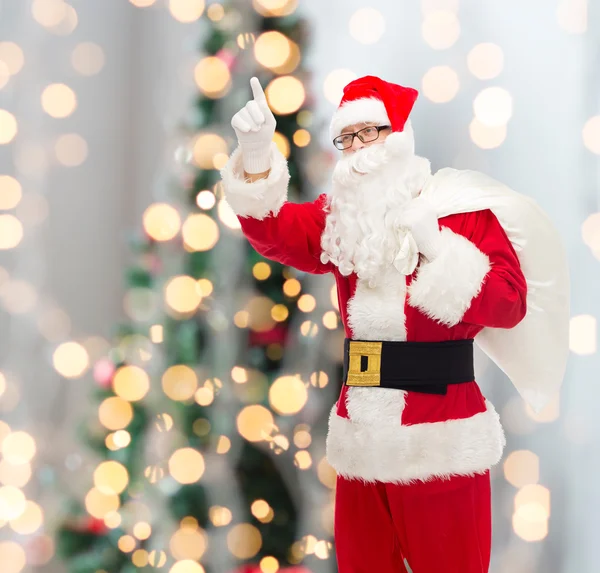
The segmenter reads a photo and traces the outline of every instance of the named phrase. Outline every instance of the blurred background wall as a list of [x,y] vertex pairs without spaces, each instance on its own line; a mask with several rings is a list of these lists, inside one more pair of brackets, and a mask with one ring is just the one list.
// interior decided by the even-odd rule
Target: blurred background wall
[[[507,379],[480,353],[477,358],[482,387],[502,416],[508,439],[504,465],[494,469],[495,539],[492,572],[594,573],[599,566],[600,494],[595,481],[600,469],[600,397],[597,322],[600,308],[600,3],[596,0],[532,0],[528,2],[480,0],[348,0],[341,2],[299,0],[297,10],[310,24],[310,41],[303,55],[314,95],[313,133],[324,148],[329,147],[327,124],[347,81],[368,74],[417,88],[422,92],[413,114],[418,153],[431,159],[434,169],[447,166],[480,170],[535,198],[561,231],[570,258],[572,286],[571,358],[561,398],[538,417],[528,412]],[[86,489],[76,485],[78,471],[95,464],[78,439],[77,424],[88,410],[94,357],[105,354],[113,327],[123,317],[124,273],[131,256],[127,244],[149,204],[167,200],[169,179],[181,164],[181,122],[188,118],[197,89],[193,74],[200,40],[207,31],[206,14],[183,23],[176,2],[141,0],[71,1],[68,12],[51,0],[0,0],[0,368],[0,429],[24,430],[34,437],[37,451],[27,497],[44,507],[44,526],[39,531],[50,536],[62,498]],[[75,340],[88,350],[89,360],[75,380],[58,374],[52,356],[59,344]],[[20,535],[6,525],[0,528],[0,538],[35,548],[33,535]],[[55,559],[48,564],[25,570],[64,571]]]

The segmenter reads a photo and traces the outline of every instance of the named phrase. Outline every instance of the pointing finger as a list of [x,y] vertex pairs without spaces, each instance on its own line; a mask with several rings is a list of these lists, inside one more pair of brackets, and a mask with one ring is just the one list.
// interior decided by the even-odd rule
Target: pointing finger
[[262,101],[266,101],[266,96],[258,78],[252,77],[250,81],[251,86],[253,94],[254,100],[258,102]]

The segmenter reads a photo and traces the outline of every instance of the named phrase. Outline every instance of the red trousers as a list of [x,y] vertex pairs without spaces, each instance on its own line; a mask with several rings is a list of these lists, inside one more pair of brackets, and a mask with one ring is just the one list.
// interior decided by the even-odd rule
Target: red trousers
[[336,492],[335,519],[335,540],[339,573],[448,573],[488,573],[491,547],[491,503],[490,476],[487,472],[473,476],[454,476],[448,480],[421,481],[408,485],[376,482],[370,483],[338,477]]

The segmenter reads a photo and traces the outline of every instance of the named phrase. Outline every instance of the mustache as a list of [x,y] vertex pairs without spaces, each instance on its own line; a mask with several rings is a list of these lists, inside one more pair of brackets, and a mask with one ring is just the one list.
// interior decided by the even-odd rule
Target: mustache
[[340,157],[336,165],[332,177],[334,182],[344,185],[350,185],[356,183],[361,180],[362,176],[378,170],[389,162],[390,158],[389,154],[382,144],[377,144],[359,150],[347,156]]

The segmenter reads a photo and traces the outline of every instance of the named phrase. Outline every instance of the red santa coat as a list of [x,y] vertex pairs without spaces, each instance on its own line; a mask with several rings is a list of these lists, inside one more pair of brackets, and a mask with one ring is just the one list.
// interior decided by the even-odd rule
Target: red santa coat
[[[254,248],[265,257],[310,273],[333,273],[336,280],[340,313],[347,337],[361,340],[432,341],[471,339],[484,327],[513,328],[526,314],[527,286],[516,252],[496,217],[489,209],[450,215],[439,219],[443,246],[438,256],[430,262],[422,259],[412,275],[404,276],[391,265],[377,287],[371,288],[355,275],[342,276],[334,264],[320,262],[320,238],[325,226],[326,194],[320,195],[314,202],[295,204],[286,201],[289,177],[285,159],[273,148],[271,170],[268,179],[246,184],[241,177],[240,151],[235,151],[222,173],[227,201],[238,216],[244,233]],[[476,381],[449,386],[446,396],[379,388],[344,387],[330,415],[326,458],[340,476],[371,481],[407,483],[413,480],[484,472],[500,460],[506,442],[498,416],[491,403],[484,398]]]

